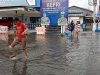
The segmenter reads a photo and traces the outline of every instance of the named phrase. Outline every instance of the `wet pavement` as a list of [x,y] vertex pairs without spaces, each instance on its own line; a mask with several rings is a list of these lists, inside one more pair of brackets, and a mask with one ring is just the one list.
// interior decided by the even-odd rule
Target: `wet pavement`
[[8,37],[10,38],[6,39],[1,39],[0,37],[0,75],[100,75],[100,33],[85,32],[81,32],[83,33],[80,33],[79,38],[78,40],[74,39],[70,39],[65,36],[61,36],[57,34],[46,34],[45,36],[41,35],[29,34],[28,36],[27,43],[27,47],[29,51],[29,60],[26,62],[23,56],[22,50],[23,49],[19,46],[16,47],[17,51],[17,58],[19,58],[15,61],[11,61],[13,60],[9,59],[9,54],[10,56],[8,45],[12,42],[14,35],[9,35]]

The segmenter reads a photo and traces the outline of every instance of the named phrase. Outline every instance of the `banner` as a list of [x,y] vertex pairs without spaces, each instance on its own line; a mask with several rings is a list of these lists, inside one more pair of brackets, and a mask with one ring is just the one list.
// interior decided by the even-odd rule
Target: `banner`
[[55,27],[59,24],[57,24],[58,20],[61,16],[61,12],[64,12],[64,15],[67,19],[68,15],[68,0],[41,0],[41,17],[43,17],[43,14],[46,13],[46,15],[50,20],[50,25],[54,27]]

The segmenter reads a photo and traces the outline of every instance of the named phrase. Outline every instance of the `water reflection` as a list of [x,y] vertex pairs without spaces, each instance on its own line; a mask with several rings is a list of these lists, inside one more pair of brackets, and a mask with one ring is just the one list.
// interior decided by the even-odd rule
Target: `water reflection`
[[27,71],[27,67],[28,69],[27,65],[27,61],[24,61],[22,64],[22,66],[19,66],[19,64],[17,60],[15,60],[14,62],[13,60],[13,65],[14,63],[12,70],[13,75],[29,75]]
[[[6,65],[10,67],[12,71],[10,71],[12,75],[67,75],[90,75],[88,72],[98,72],[94,70],[97,69],[99,73],[99,71],[100,69],[98,65],[100,65],[100,59],[99,61],[100,53],[100,46],[99,48],[100,42],[100,36],[99,34],[95,35],[91,35],[91,33],[87,33],[85,34],[81,34],[79,38],[79,39],[74,38],[70,39],[66,38],[66,36],[52,35],[50,35],[46,34],[45,36],[41,35],[37,35],[29,34],[28,37],[27,41],[29,48],[29,62],[28,66],[27,63],[22,61],[16,60],[18,61],[13,61],[13,64],[10,60],[10,65],[13,65],[13,69],[12,67],[8,65]],[[4,55],[2,54],[8,54],[6,48],[4,51],[5,43],[1,43],[1,40],[0,42],[0,48],[2,51],[0,51],[0,54],[1,52],[3,57]],[[8,41],[11,42],[13,40],[14,36],[15,35],[10,35]],[[18,56],[20,57],[21,56],[21,52]],[[87,73],[84,74],[84,71],[87,72]],[[1,48],[3,47],[3,49],[2,50]],[[98,74],[95,75],[98,75],[100,74],[100,73]],[[8,61],[7,64],[9,64]],[[95,71],[90,71],[93,70]],[[7,68],[6,66],[5,68]],[[2,68],[2,65],[1,66]]]
[[0,40],[4,41],[8,41],[8,34],[0,34]]
[[45,41],[46,39],[45,40],[45,35],[37,35],[37,40],[40,41]]

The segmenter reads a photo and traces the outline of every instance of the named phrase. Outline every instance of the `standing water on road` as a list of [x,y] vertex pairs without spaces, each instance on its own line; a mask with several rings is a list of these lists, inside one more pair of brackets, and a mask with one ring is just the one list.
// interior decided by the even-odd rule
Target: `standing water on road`
[[8,36],[8,40],[4,40],[0,39],[0,75],[100,75],[100,45],[100,33],[85,32],[81,32],[83,33],[80,33],[79,38],[78,40],[72,39],[67,39],[67,37],[65,36],[60,36],[55,34],[55,35],[48,34],[44,35],[46,36],[42,35],[28,34],[27,44],[27,48],[29,51],[29,59],[27,62],[24,60],[22,48],[21,48],[19,44],[16,48],[17,50],[17,55],[18,59],[15,61],[10,60],[9,58],[10,54],[9,51],[10,51],[8,47],[11,43],[13,41],[14,35],[10,35]]

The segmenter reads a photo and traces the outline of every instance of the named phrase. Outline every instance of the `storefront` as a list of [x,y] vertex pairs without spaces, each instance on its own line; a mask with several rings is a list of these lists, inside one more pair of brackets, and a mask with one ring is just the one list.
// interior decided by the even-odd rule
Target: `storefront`
[[68,20],[69,23],[73,20],[75,24],[77,21],[80,21],[80,24],[84,23],[82,22],[86,23],[89,30],[92,30],[93,16],[92,18],[93,12],[93,11],[79,7],[75,6],[71,6],[73,7],[69,7],[68,11],[69,9],[68,14],[69,12],[68,17],[69,22]]
[[87,23],[91,23],[89,22],[91,21],[87,22],[87,17],[89,21],[90,20],[92,19],[93,11],[79,7],[75,6],[70,7],[68,8],[69,12],[68,10],[69,15],[68,13],[68,19],[70,23],[72,20],[76,22],[76,21],[80,21],[80,23],[86,22]]
[[[25,21],[26,24],[33,23],[37,23],[39,21],[40,13],[40,0],[0,0],[0,25],[5,25],[11,28],[11,27],[13,24],[13,19],[15,19],[15,17],[20,17],[24,23]],[[35,20],[34,22],[32,21]]]

